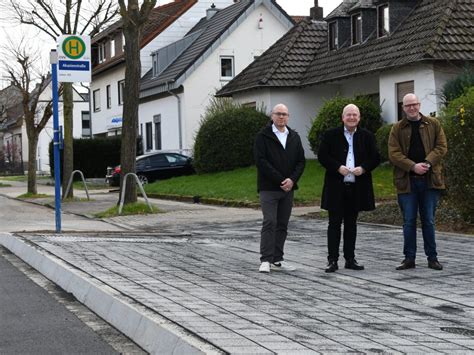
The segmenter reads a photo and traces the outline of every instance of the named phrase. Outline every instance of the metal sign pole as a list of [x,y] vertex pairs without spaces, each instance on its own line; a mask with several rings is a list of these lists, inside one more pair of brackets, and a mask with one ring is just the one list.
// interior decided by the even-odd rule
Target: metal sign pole
[[59,149],[60,145],[59,122],[58,111],[59,113],[58,96],[58,85],[57,68],[58,58],[56,50],[51,50],[50,56],[50,60],[52,68],[52,85],[53,107],[53,119],[54,137],[53,141],[54,151],[54,164],[55,186],[55,211],[56,233],[61,233],[61,197],[60,166],[60,153]]

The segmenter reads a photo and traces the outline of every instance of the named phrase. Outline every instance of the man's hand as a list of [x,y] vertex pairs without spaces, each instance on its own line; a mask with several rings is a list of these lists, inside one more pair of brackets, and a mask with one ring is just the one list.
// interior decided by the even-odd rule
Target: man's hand
[[285,178],[287,179],[283,180],[280,186],[283,191],[288,192],[292,189],[294,184],[293,181],[289,178]]
[[341,165],[338,170],[338,171],[341,175],[346,176],[351,173],[350,169],[343,165]]
[[356,168],[352,169],[352,173],[356,176],[360,176],[360,175],[364,174],[365,170],[361,167],[360,166],[358,167],[354,167]]
[[419,175],[423,175],[427,173],[429,171],[430,167],[430,165],[424,162],[420,163],[418,163],[414,165],[412,169],[415,173]]

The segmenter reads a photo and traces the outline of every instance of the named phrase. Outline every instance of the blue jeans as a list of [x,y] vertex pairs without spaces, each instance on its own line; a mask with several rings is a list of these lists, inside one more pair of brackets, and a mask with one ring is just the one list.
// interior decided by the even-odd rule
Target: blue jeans
[[424,245],[424,250],[428,260],[437,260],[437,255],[435,237],[435,213],[439,197],[439,190],[428,188],[427,182],[425,178],[410,178],[411,188],[411,193],[398,194],[398,202],[403,216],[404,252],[405,258],[415,260],[417,248],[416,241],[416,225],[418,210],[420,215]]

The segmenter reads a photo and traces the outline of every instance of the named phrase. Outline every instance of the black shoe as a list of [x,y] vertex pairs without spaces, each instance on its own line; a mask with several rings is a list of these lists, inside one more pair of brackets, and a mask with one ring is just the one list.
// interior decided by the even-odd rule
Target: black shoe
[[443,266],[439,263],[440,262],[436,259],[432,260],[428,260],[428,267],[435,270],[442,270],[443,268]]
[[412,259],[404,259],[401,264],[397,267],[396,266],[396,270],[402,270],[411,269],[416,267],[415,261]]
[[327,266],[325,270],[326,273],[336,272],[334,271],[338,270],[338,266],[337,261],[329,261]]
[[359,270],[364,270],[364,266],[363,265],[359,265],[355,259],[347,259],[345,263],[345,267],[346,269]]

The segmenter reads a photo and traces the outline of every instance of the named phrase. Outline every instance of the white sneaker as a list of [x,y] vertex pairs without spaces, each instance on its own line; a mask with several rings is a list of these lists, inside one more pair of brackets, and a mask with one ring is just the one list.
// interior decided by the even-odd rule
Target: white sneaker
[[278,271],[294,271],[297,269],[284,261],[279,261],[281,262],[273,263],[271,265],[271,270]]
[[270,273],[270,262],[262,262],[259,268],[259,272],[266,273]]

